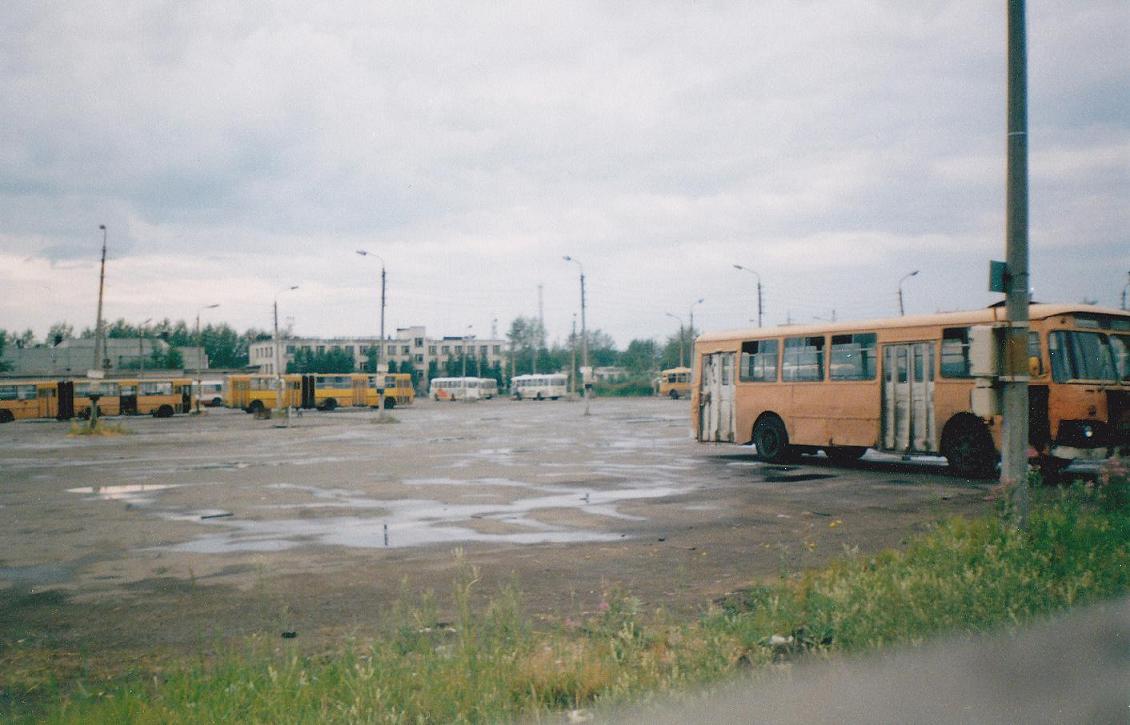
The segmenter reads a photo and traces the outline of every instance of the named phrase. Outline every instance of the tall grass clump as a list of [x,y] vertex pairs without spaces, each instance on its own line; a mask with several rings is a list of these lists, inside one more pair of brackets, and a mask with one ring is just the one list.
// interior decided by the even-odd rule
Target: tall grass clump
[[310,657],[262,636],[215,658],[108,681],[89,679],[62,684],[34,710],[34,718],[50,722],[489,722],[548,717],[597,705],[637,701],[726,678],[775,661],[917,643],[942,633],[973,633],[1018,625],[1071,606],[1130,590],[1130,485],[1123,464],[1109,463],[1095,483],[1036,492],[1027,531],[1017,531],[1004,511],[974,519],[949,519],[910,541],[904,550],[865,555],[853,551],[828,566],[765,582],[725,599],[705,615],[689,621],[671,621],[661,613],[643,611],[642,602],[626,593],[606,592],[595,611],[568,616],[548,626],[532,627],[513,587],[488,600],[478,594],[480,572],[459,559],[447,623],[440,620],[435,600],[427,597],[413,606],[402,603],[394,614],[395,626],[384,636],[365,642],[348,642],[331,654]]
[[100,421],[94,426],[89,422],[72,422],[68,434],[70,436],[108,436],[127,435],[132,432],[127,427],[120,423]]

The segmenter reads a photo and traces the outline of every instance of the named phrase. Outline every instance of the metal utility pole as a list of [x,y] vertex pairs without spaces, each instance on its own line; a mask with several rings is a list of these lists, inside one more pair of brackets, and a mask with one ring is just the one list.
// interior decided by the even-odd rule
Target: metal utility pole
[[902,284],[911,277],[916,276],[919,272],[918,270],[914,270],[901,278],[898,284],[898,293],[899,313],[900,317],[905,315],[903,292]]
[[580,269],[580,276],[582,339],[582,386],[585,405],[584,416],[590,416],[590,386],[585,377],[585,371],[589,367],[588,344],[586,322],[586,308],[585,275],[582,263],[573,257],[566,255],[563,259],[577,264]]
[[[95,335],[94,365],[88,377],[99,379],[103,377],[104,364],[103,353],[104,342],[103,337],[103,322],[102,315],[105,265],[107,248],[107,229],[104,224],[99,226],[103,233],[103,243],[101,253],[100,275],[97,308]],[[91,395],[90,425],[92,430],[97,426],[98,416],[98,401],[101,396],[96,392]]]
[[748,272],[752,274],[756,277],[757,305],[757,327],[762,327],[763,306],[762,287],[760,276],[756,271],[738,264],[732,264],[735,269]]
[[573,314],[571,337],[570,336],[571,356],[570,381],[571,385],[570,393],[575,396],[576,390],[576,375],[577,371],[576,364],[576,313]]
[[[1124,285],[1122,292],[1122,298],[1121,309],[1126,310],[1130,309],[1128,306],[1128,291],[1130,291],[1130,281],[1128,281],[1126,285]],[[1128,272],[1128,277],[1130,277],[1130,272]]]
[[106,256],[107,250],[107,228],[105,224],[98,227],[103,231],[103,243],[101,253],[101,259],[95,335],[95,345],[93,369],[101,372],[104,368],[103,352],[104,348],[103,333],[103,320],[102,315]]
[[1003,418],[1001,483],[1011,494],[1018,528],[1026,529],[1029,507],[1027,477],[1029,378],[1027,347],[1029,316],[1028,186],[1027,91],[1025,12],[1025,0],[1008,0],[1007,187],[1006,196],[1006,323],[1002,353],[1001,397]]
[[[296,284],[276,293],[273,304],[274,338],[276,403],[275,409],[280,411],[283,407],[284,387],[283,373],[285,373],[281,341],[279,334],[278,319],[278,296],[284,292],[292,291],[299,288]],[[288,427],[290,420],[290,401],[286,400],[286,418]]]
[[385,346],[385,320],[386,298],[386,267],[383,257],[364,250],[356,250],[357,254],[363,256],[375,256],[381,263],[381,289],[380,312],[380,328],[379,332],[380,342],[377,348],[375,363],[376,370],[374,372],[379,394],[378,404],[379,408],[378,418],[384,421],[385,413],[385,376],[387,372],[386,366],[382,366],[383,355]]

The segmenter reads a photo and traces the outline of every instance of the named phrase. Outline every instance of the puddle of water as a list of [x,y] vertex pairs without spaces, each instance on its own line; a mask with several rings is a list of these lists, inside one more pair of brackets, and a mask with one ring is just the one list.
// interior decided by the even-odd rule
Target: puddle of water
[[179,487],[183,484],[121,484],[123,485],[91,486],[67,489],[66,492],[91,495],[102,500],[118,500],[130,502],[139,502],[151,498],[150,494],[163,490]]
[[[319,507],[343,507],[369,510],[374,516],[336,516],[273,520],[245,520],[236,515],[229,518],[201,519],[198,511],[192,517],[177,515],[182,520],[193,518],[206,526],[222,527],[224,531],[168,548],[195,553],[218,553],[244,551],[280,551],[304,545],[334,545],[355,548],[400,548],[464,542],[483,542],[521,544],[593,542],[623,540],[621,532],[599,531],[548,523],[537,518],[537,512],[576,510],[592,516],[621,520],[642,520],[617,509],[621,503],[684,494],[691,488],[648,484],[608,490],[592,490],[579,487],[545,487],[504,479],[461,481],[449,479],[416,479],[418,485],[468,486],[493,485],[524,488],[539,494],[504,502],[451,503],[426,499],[371,500],[348,491],[277,483],[273,488],[304,491],[319,501],[268,505],[260,508],[301,510]],[[515,530],[502,533],[481,532],[468,523],[475,520],[486,520]]]
[[72,571],[60,566],[50,565],[32,565],[20,567],[0,567],[0,579],[19,584],[33,584],[38,585],[63,583],[72,580]]

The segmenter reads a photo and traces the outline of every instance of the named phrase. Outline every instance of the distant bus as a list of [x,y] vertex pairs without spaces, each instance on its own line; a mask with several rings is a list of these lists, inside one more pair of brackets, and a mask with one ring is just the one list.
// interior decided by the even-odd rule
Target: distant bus
[[660,372],[658,394],[675,399],[689,397],[691,390],[691,369],[683,367],[670,368]]
[[[993,329],[1004,324],[1002,308],[830,325],[753,329],[705,334],[696,339],[692,423],[698,441],[753,443],[760,458],[777,463],[795,454],[822,450],[834,460],[858,459],[868,448],[904,454],[942,454],[957,474],[973,477],[992,476],[998,463],[1002,420],[995,408]],[[1130,444],[1130,312],[1086,306],[1032,304],[1029,311],[1029,444],[1053,467],[1078,459],[1101,459]]]
[[[0,424],[23,419],[61,417],[58,404],[59,393],[64,384],[57,381],[16,381],[0,383]],[[73,407],[71,413],[64,417],[68,418],[73,416]]]
[[527,398],[537,400],[549,399],[556,400],[567,395],[567,387],[568,375],[561,373],[551,374],[532,374],[515,376],[511,381],[512,396],[518,401]]
[[[384,377],[385,409],[390,409],[399,406],[411,404],[415,398],[415,390],[412,384],[411,374],[406,373],[386,373]],[[376,375],[367,375],[367,382],[368,389],[367,396],[367,403],[369,407],[375,408],[380,406]]]
[[203,380],[198,382],[193,382],[193,390],[196,397],[199,401],[200,405],[210,407],[218,407],[224,404],[224,380]]
[[479,378],[479,382],[480,396],[484,399],[492,399],[498,395],[498,382],[493,378]]
[[437,401],[444,400],[478,400],[481,396],[480,378],[471,377],[439,377],[431,379],[429,389],[429,396]]

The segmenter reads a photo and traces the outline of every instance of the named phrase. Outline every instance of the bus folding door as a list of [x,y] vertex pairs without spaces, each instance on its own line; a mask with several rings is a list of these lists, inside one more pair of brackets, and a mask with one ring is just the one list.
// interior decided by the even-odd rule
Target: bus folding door
[[702,362],[702,374],[700,394],[700,441],[735,442],[734,374],[735,352],[720,352],[704,355]]
[[57,388],[46,385],[39,385],[37,388],[37,396],[38,408],[37,417],[42,418],[56,417],[58,408],[57,401]]
[[882,446],[887,450],[905,452],[936,452],[936,428],[934,402],[934,344],[927,342],[884,345],[883,376]]
[[57,385],[57,419],[62,420],[67,420],[75,417],[74,392],[74,383],[71,381],[59,381]]
[[316,396],[315,375],[303,375],[301,378],[301,394],[300,407],[306,409],[317,409]]

